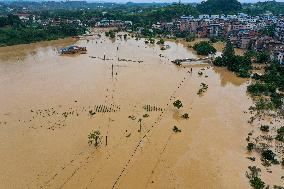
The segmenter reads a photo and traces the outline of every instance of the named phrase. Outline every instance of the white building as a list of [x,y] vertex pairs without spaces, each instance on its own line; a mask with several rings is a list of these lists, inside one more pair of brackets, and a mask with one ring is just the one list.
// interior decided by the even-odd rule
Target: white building
[[210,16],[206,14],[202,14],[204,15],[199,15],[199,19],[210,19]]
[[227,18],[230,19],[237,19],[237,15],[227,15]]
[[219,19],[221,17],[218,15],[211,15],[211,19]]

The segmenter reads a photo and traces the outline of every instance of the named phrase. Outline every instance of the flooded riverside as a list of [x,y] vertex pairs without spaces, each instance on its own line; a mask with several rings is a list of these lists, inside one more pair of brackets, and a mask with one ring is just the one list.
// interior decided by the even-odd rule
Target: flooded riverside
[[[168,41],[169,49],[162,51],[158,45],[145,44],[143,40],[136,41],[132,38],[111,40],[103,36],[76,41],[70,39],[51,42],[0,48],[0,163],[0,188],[75,188],[103,188],[185,188],[204,189],[251,188],[245,174],[250,163],[247,152],[245,139],[251,127],[247,122],[251,115],[244,113],[253,103],[246,93],[246,88],[250,81],[238,77],[222,68],[215,68],[208,64],[190,64],[179,67],[171,63],[171,60],[182,58],[193,58],[198,57],[182,44]],[[58,56],[57,48],[73,44],[87,47],[88,54],[66,56]],[[96,129],[101,132],[101,144],[96,148],[88,144],[88,135]],[[208,85],[208,89],[202,94],[198,95],[201,83]],[[179,109],[175,108],[172,103],[179,99],[184,106]],[[174,125],[182,131],[177,133],[173,132]],[[184,113],[190,114],[188,119],[181,118]]]

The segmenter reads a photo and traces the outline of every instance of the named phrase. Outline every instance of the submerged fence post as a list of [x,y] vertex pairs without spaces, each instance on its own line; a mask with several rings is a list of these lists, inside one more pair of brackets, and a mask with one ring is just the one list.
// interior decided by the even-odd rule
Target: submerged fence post
[[112,63],[112,79],[113,77],[113,73],[114,65]]

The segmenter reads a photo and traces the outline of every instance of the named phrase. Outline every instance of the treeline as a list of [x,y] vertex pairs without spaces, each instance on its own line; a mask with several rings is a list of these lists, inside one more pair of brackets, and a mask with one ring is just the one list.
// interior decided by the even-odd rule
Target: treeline
[[277,62],[275,61],[269,61],[267,66],[265,70],[265,73],[261,76],[258,75],[253,78],[257,81],[249,86],[248,87],[248,91],[251,95],[256,96],[257,96],[259,100],[257,101],[256,106],[255,108],[259,111],[265,110],[282,109],[283,103],[282,98],[283,100],[284,84],[284,67]]
[[214,62],[214,65],[222,67],[227,67],[228,70],[235,72],[238,76],[243,77],[250,77],[250,72],[252,68],[252,57],[246,54],[243,56],[241,56],[235,55],[234,46],[229,42],[228,41],[224,49],[221,57],[217,57]]
[[250,15],[257,15],[265,13],[266,11],[270,11],[271,12],[275,15],[279,15],[284,13],[284,2],[276,2],[275,0],[273,1],[260,2],[253,4],[244,4],[243,7],[243,12],[244,12]]
[[0,17],[0,28],[2,27],[9,26],[18,27],[22,25],[23,25],[23,24],[19,18],[19,17],[15,15],[9,14],[8,16],[4,17]]
[[234,14],[239,12],[240,10],[241,12],[242,7],[241,3],[236,0],[208,0],[201,2],[202,3],[197,6],[198,11],[204,14]]
[[63,38],[71,36],[76,36],[85,33],[86,28],[82,27],[75,26],[71,25],[63,24],[62,25],[56,26],[50,26],[44,27],[40,26],[36,27],[8,27],[0,29],[0,46],[7,46],[19,44],[26,44],[34,42],[42,41],[47,40],[53,40],[61,38]]
[[[228,41],[224,49],[221,57],[217,57],[213,62],[215,66],[227,67],[228,70],[235,72],[238,76],[247,78],[251,77],[256,81],[249,85],[247,89],[250,94],[258,99],[256,103],[256,110],[260,111],[262,110],[266,110],[281,109],[283,105],[284,79],[284,67],[278,62],[270,58],[270,54],[267,52],[256,52],[252,50],[248,49],[246,53],[243,56],[235,55],[234,49],[233,45]],[[262,75],[256,74],[252,74],[252,70],[253,68],[252,63],[260,64],[265,66],[265,73]]]

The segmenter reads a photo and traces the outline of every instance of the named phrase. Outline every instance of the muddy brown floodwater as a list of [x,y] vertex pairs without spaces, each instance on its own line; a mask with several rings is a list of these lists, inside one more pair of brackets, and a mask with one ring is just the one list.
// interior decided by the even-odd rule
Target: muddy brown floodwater
[[[194,53],[178,43],[166,42],[171,48],[163,52],[158,45],[146,45],[143,40],[137,41],[130,39],[126,41],[122,39],[113,40],[95,37],[88,40],[74,41],[70,40],[0,48],[0,188],[29,188],[33,189],[44,188],[72,188],[76,189],[95,188],[101,189],[122,188],[174,188],[215,189],[250,188],[245,173],[250,162],[246,158],[246,137],[251,127],[246,123],[250,116],[244,113],[253,102],[246,94],[247,80],[241,79],[223,69],[211,67],[207,64],[197,64],[177,67],[169,61],[176,58],[195,57]],[[58,56],[56,48],[74,43],[88,48],[88,54],[74,56]],[[95,130],[99,130],[102,136],[102,142],[97,149],[88,145],[88,134]],[[201,83],[207,84],[209,88],[201,96],[197,94]],[[182,100],[183,106],[180,110],[175,109],[172,104],[177,99]],[[174,125],[181,129],[180,133],[173,133]],[[189,113],[189,119],[180,118],[183,113]],[[97,114],[90,115],[89,110]],[[106,61],[101,59],[106,54]],[[141,120],[141,133],[139,131]],[[204,75],[199,75],[200,70]],[[106,135],[108,141],[106,146]]]

